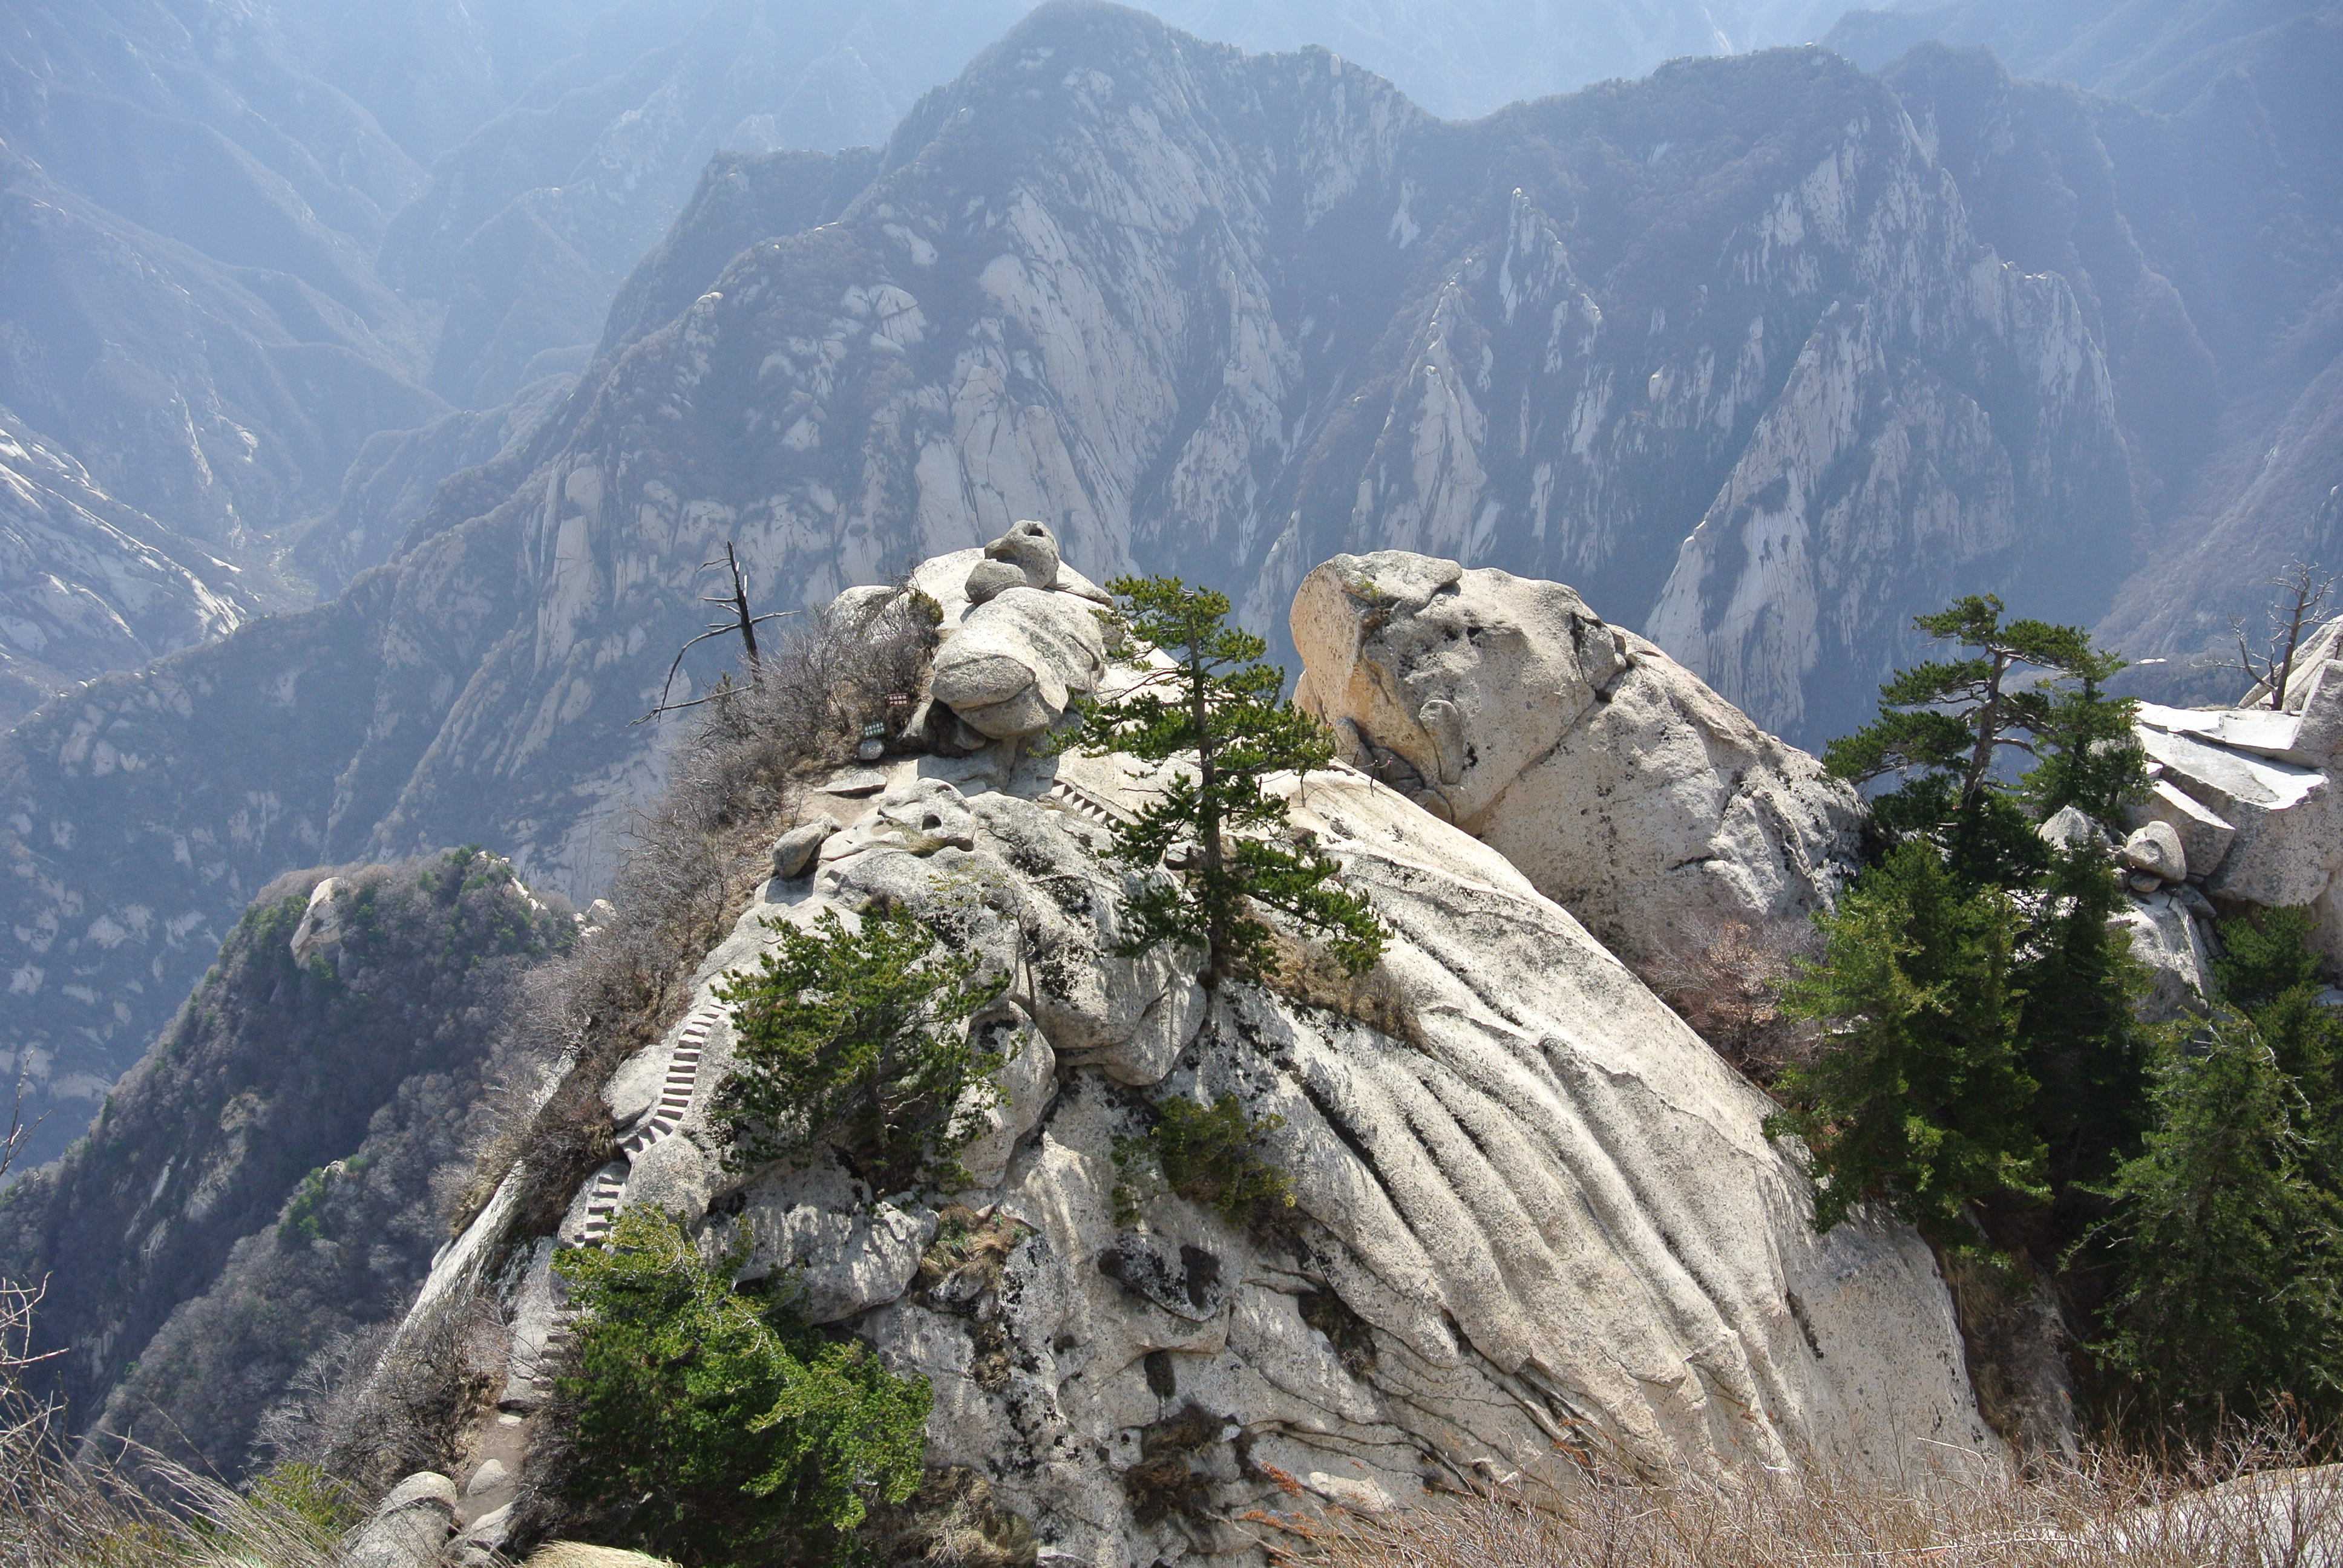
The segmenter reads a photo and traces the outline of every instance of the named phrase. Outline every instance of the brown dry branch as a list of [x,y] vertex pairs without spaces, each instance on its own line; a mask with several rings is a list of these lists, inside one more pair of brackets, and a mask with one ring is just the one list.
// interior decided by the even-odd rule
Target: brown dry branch
[[1644,982],[1723,1057],[1761,1086],[1770,1084],[1785,1068],[1808,1059],[1819,1042],[1819,1032],[1813,1023],[1784,1015],[1780,1003],[1783,988],[1820,950],[1812,924],[1789,918],[1757,923],[1716,916],[1688,921],[1674,944],[1642,967]]

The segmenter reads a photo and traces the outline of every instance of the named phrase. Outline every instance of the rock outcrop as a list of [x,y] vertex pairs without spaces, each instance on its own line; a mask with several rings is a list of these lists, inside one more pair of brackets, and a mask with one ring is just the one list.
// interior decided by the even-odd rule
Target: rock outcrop
[[1568,587],[1389,550],[1332,559],[1305,577],[1293,606],[1291,631],[1304,665],[1295,699],[1335,726],[1347,759],[1493,847],[1622,958],[1642,965],[1731,921],[1760,928],[1826,910],[1856,866],[1861,809],[1854,791],[1808,756],[1765,733],[1649,641],[1604,622]]
[[983,740],[1015,739],[1044,731],[1064,714],[1071,699],[1096,690],[1106,671],[1106,646],[1097,609],[1112,600],[1061,562],[1056,538],[1044,524],[1023,520],[980,551],[961,551],[928,563],[914,576],[913,587],[935,598],[943,613],[942,639],[930,671],[930,695]]
[[[1296,937],[1284,980],[1203,987],[1198,953],[1118,956],[1121,909],[1146,875],[1106,859],[1107,826],[1160,789],[1160,774],[1129,757],[1036,756],[1011,739],[957,756],[902,756],[811,792],[830,823],[813,863],[768,883],[695,972],[682,1020],[618,1070],[606,1095],[623,1156],[578,1190],[554,1241],[592,1244],[628,1206],[653,1206],[749,1244],[746,1276],[793,1271],[813,1314],[932,1382],[928,1462],[980,1478],[995,1507],[1022,1518],[1044,1561],[1113,1565],[1190,1562],[1252,1549],[1239,1517],[1387,1508],[1515,1473],[1536,1493],[1568,1493],[1593,1462],[1654,1474],[1826,1462],[1887,1473],[1949,1446],[1997,1453],[1969,1389],[1949,1297],[1916,1233],[1872,1216],[1816,1236],[1805,1177],[1761,1130],[1770,1104],[1501,853],[1354,768],[1283,779],[1292,825],[1332,855],[1393,933],[1374,970],[1348,980]],[[881,906],[908,909],[1010,980],[1008,993],[970,1024],[1010,1051],[1004,1091],[949,1217],[912,1195],[872,1192],[828,1151],[806,1166],[728,1171],[719,1108],[738,1046],[719,988],[796,928]],[[1291,1218],[1251,1227],[1167,1193],[1118,1219],[1116,1141],[1145,1131],[1152,1101],[1230,1096],[1270,1126],[1259,1150],[1293,1185]],[[524,1422],[545,1419],[544,1341],[560,1292],[544,1242],[511,1232],[516,1177],[443,1257],[417,1314],[478,1284],[506,1295],[517,1338],[499,1405]],[[982,558],[970,551],[921,568],[914,581],[963,580]],[[1585,615],[1579,645],[1644,657]],[[1558,621],[1513,628],[1524,655],[1559,627]],[[1554,585],[1529,585],[1551,608],[1576,602]]]
[[2343,767],[2343,657],[2335,657],[2343,625],[2333,621],[2303,647],[2285,708],[2175,709],[2143,703],[2137,731],[2157,777],[2153,795],[2132,810],[2137,834],[2165,834],[2182,866],[2177,875],[2158,872],[2167,882],[2193,884],[2217,907],[2238,909],[2311,906],[2317,917],[2315,940],[2331,966],[2343,966],[2343,807],[2334,780]]

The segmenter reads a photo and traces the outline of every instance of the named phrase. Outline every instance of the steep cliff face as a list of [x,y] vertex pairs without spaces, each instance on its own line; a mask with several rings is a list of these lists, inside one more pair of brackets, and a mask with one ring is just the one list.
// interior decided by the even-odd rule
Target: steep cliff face
[[[636,6],[639,57],[611,58],[608,20],[519,101],[446,156],[423,194],[392,223],[383,251],[384,273],[410,295],[444,302],[448,313],[430,384],[458,403],[488,405],[597,339],[612,286],[666,226],[712,153],[880,146],[916,104],[1034,7],[1031,0],[889,0],[880,5],[727,0],[722,5]],[[1607,78],[1640,76],[1671,57],[1726,54],[1810,39],[1828,18],[1813,0],[1749,0],[1705,5],[1654,0],[1557,5],[1485,0],[1383,0],[1232,5],[1220,0],[1168,0],[1144,8],[1176,27],[1254,52],[1322,47],[1393,81],[1435,115],[1464,118]],[[741,240],[793,232],[778,223]]]
[[[2270,576],[2296,558],[2335,562],[2343,547],[2318,506],[2343,477],[2343,320],[2334,286],[2343,272],[2343,197],[2331,175],[2343,85],[2343,13],[2332,5],[2260,9],[2175,1],[2127,7],[2114,18],[2093,7],[1947,5],[1910,13],[1851,15],[1831,39],[1867,65],[1915,49],[1882,70],[1962,191],[1980,236],[2026,271],[2055,269],[2072,283],[2089,330],[2105,348],[2147,521],[2140,559],[2116,596],[2100,635],[2129,654],[2173,660],[2131,677],[2144,689],[2184,702],[2228,700],[2227,678],[2190,670],[2187,658],[2221,643],[2232,616],[2258,617]],[[2009,78],[1981,51],[1952,52],[1925,40],[1991,44],[2016,74],[2058,76],[2121,95],[2120,101]]]
[[574,921],[544,909],[495,857],[456,851],[415,864],[294,874],[263,890],[176,1020],[107,1099],[96,1125],[58,1161],[32,1171],[0,1195],[0,1276],[48,1284],[35,1326],[35,1350],[65,1352],[38,1373],[85,1430],[104,1412],[114,1429],[232,1475],[242,1468],[256,1419],[303,1361],[337,1333],[382,1319],[409,1294],[445,1235],[431,1178],[476,1135],[489,1082],[516,1066],[491,1049],[508,1030],[519,970],[574,940]]
[[254,613],[257,599],[233,567],[106,493],[77,460],[48,445],[13,416],[0,410],[0,724],[12,725],[59,689],[104,669],[136,667],[164,653],[231,631]]
[[[749,244],[712,276],[685,281],[746,228],[724,170],[647,270],[584,382],[530,436],[444,492],[401,560],[331,608],[83,694],[18,731],[5,768],[25,1044],[99,1077],[117,1060],[116,1025],[63,989],[180,980],[211,923],[285,863],[478,839],[511,849],[533,877],[583,891],[607,873],[622,815],[656,773],[652,732],[638,727],[669,650],[698,628],[692,571],[734,539],[762,602],[801,605],[1040,517],[1078,559],[1229,585],[1255,624],[1276,627],[1306,566],[1342,550],[1396,545],[1574,584],[1632,625],[1649,608],[1697,673],[1766,726],[1826,735],[1851,719],[1907,644],[1904,617],[1959,586],[2000,588],[2022,608],[2087,618],[2105,583],[2075,565],[2124,548],[2130,494],[2104,359],[2059,279],[2018,275],[1973,238],[1958,190],[1885,85],[1812,50],[1696,63],[1457,126],[1431,121],[1384,82],[1320,54],[1249,58],[1110,5],[1045,6],[902,126],[873,181],[831,222]],[[752,200],[760,171],[809,204],[779,216],[817,222],[840,166],[739,169]],[[85,933],[134,904],[183,922],[184,956],[153,934],[103,946]],[[297,757],[256,768],[287,722],[255,708],[255,689],[319,709]],[[164,760],[209,781],[197,794],[163,789]],[[146,768],[95,771],[100,743]]]
[[[464,406],[489,407],[510,397],[548,351],[584,350],[598,338],[614,287],[669,226],[713,155],[880,143],[920,94],[947,78],[1022,15],[1027,0],[991,0],[940,6],[922,3],[781,5],[767,0],[725,0],[712,6],[669,6],[639,57],[609,61],[598,79],[566,67],[448,154],[429,186],[391,226],[381,254],[384,275],[410,295],[443,302],[447,317],[430,378],[436,390]],[[804,224],[778,224],[761,234],[791,232]]]

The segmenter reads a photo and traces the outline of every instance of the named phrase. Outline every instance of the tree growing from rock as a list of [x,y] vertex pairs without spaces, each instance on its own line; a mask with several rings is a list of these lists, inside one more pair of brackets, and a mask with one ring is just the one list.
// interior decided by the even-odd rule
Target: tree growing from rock
[[779,944],[714,993],[733,1007],[738,1065],[719,1112],[730,1140],[726,1159],[736,1170],[775,1161],[803,1161],[827,1140],[880,1193],[918,1185],[965,1185],[957,1153],[982,1131],[981,1112],[1000,1100],[994,1078],[1006,1060],[970,1034],[968,1020],[1005,990],[1006,976],[979,980],[980,955],[941,951],[932,930],[906,910],[872,909],[850,930],[834,911],[823,911],[811,933],[775,920],[766,922]]
[[[1956,659],[1931,661],[1898,672],[1881,688],[1879,717],[1826,748],[1825,764],[1833,774],[1861,785],[1896,775],[1896,787],[1874,798],[1875,819],[1891,832],[1926,832],[1944,843],[1956,869],[1970,880],[2005,885],[2037,876],[2046,866],[2046,850],[2028,821],[2073,804],[2096,819],[2109,819],[2145,786],[2144,757],[2131,735],[2132,701],[2107,697],[2104,688],[2123,662],[2095,648],[2084,629],[2023,618],[2005,623],[1998,597],[1970,595],[1936,614],[1915,618],[1917,628],[1969,651]],[[2006,757],[2029,757],[2035,766],[2014,782],[2006,777]]]
[[1815,1225],[1827,1231],[1862,1203],[1876,1201],[1903,1217],[1944,1230],[1960,1220],[1966,1205],[2006,1191],[2041,1196],[2045,1151],[2028,1115],[2037,1084],[2026,1072],[2017,1038],[2021,1005],[2011,975],[2018,915],[2006,892],[1964,886],[1925,840],[1898,847],[1820,921],[1825,944],[1821,960],[1785,989],[1787,1009],[1825,1023],[1830,1034],[1814,1060],[1785,1070],[1775,1088],[1788,1107],[1767,1121],[1768,1135],[1794,1134],[1805,1141],[1817,1182]]
[[711,1262],[675,1216],[633,1209],[618,1217],[608,1247],[565,1250],[553,1262],[582,1310],[574,1372],[560,1384],[574,1411],[569,1496],[606,1515],[603,1529],[695,1567],[783,1562],[816,1563],[859,1560],[853,1532],[874,1502],[903,1503],[920,1483],[931,1393],[926,1380],[892,1375],[862,1343],[831,1338],[806,1322],[785,1292],[732,1284],[746,1249]]
[[[2277,592],[2265,611],[2268,624],[2261,651],[2250,648],[2244,620],[2233,619],[2230,626],[2238,654],[2233,667],[2252,681],[2255,689],[2244,699],[2244,706],[2265,706],[2273,710],[2284,709],[2294,679],[2298,655],[2306,634],[2317,628],[2335,587],[2336,578],[2310,562],[2296,561],[2269,581]],[[2331,492],[2321,510],[2321,529],[2332,526],[2343,491]]]
[[[1270,775],[1322,768],[1334,757],[1333,740],[1318,720],[1281,698],[1284,671],[1263,662],[1264,641],[1227,623],[1231,602],[1217,591],[1188,588],[1178,578],[1121,578],[1109,584],[1136,680],[1116,699],[1085,703],[1071,742],[1095,757],[1120,751],[1155,762],[1193,758],[1194,773],[1180,773],[1133,819],[1114,828],[1114,857],[1143,871],[1167,868],[1126,904],[1122,954],[1132,957],[1170,941],[1207,950],[1209,980],[1272,979],[1279,968],[1272,931],[1254,909],[1274,910],[1317,934],[1348,973],[1364,973],[1383,951],[1384,932],[1364,897],[1335,884],[1339,864],[1312,844],[1287,833],[1288,803],[1265,787]],[[1144,650],[1152,648],[1169,657],[1168,666],[1152,663]]]
[[[2147,1084],[2157,1042],[2131,1009],[2141,978],[2117,920],[2126,903],[2105,847],[2095,840],[2056,848],[2034,823],[2068,805],[2104,821],[2145,787],[2145,757],[2131,731],[2132,705],[2104,691],[2121,661],[2095,648],[2082,628],[2004,618],[1997,598],[1971,595],[1916,624],[1969,652],[1899,672],[1882,688],[1879,719],[1828,748],[1826,765],[1838,776],[1866,782],[1895,775],[1896,787],[1875,798],[1875,820],[1896,844],[1825,926],[1825,957],[1793,994],[1830,1031],[1817,1060],[1777,1086],[1793,1107],[1783,1123],[1815,1139],[1818,1171],[1854,1160],[1875,1191],[1908,1213],[1947,1219],[1964,1205],[1990,1202],[2006,1211],[2072,1198],[2135,1152],[2148,1120]],[[2048,1221],[2054,1251],[2089,1219],[2062,1211]],[[2013,779],[2005,757],[2030,757],[2033,768]],[[1817,1208],[1818,1223],[1845,1213],[1835,1200]]]

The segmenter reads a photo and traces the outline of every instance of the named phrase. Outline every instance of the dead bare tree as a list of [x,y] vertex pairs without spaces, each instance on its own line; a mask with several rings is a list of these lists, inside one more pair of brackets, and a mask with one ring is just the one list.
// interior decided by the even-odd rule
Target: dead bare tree
[[1685,920],[1674,941],[1639,970],[1646,983],[1719,1054],[1762,1086],[1770,1084],[1785,1066],[1806,1060],[1818,1041],[1820,1033],[1811,1022],[1784,1014],[1781,1004],[1782,989],[1819,950],[1813,926],[1792,918],[1752,921],[1711,915]]
[[[0,1277],[0,1452],[18,1445],[27,1433],[48,1420],[54,1409],[46,1401],[35,1401],[22,1392],[22,1376],[28,1368],[64,1353],[63,1348],[36,1354],[30,1350],[35,1314],[45,1293],[46,1282],[28,1283]],[[5,1134],[0,1134],[0,1181],[4,1179],[39,1122],[37,1118],[28,1124],[25,1117],[25,1101],[30,1067],[20,1060]]]
[[795,615],[796,611],[768,612],[761,615],[751,615],[745,577],[738,562],[733,541],[727,540],[724,558],[707,560],[698,569],[702,572],[722,565],[729,572],[730,592],[701,597],[701,602],[720,606],[729,612],[725,618],[708,624],[707,629],[687,641],[678,651],[663,683],[659,703],[635,723],[645,723],[665,713],[702,706],[730,689],[729,681],[720,683],[718,690],[689,701],[671,704],[667,700],[685,657],[694,646],[716,638],[737,634],[741,640],[748,678],[753,685],[762,675],[762,663],[756,633],[757,625]]
[[2254,683],[2243,706],[2266,706],[2282,710],[2292,680],[2297,657],[2307,628],[2315,630],[2337,579],[2310,563],[2297,561],[2269,582],[2278,591],[2267,609],[2268,630],[2263,652],[2258,655],[2251,648],[2243,618],[2232,619],[2231,629],[2237,648],[2237,659],[2231,665]]
[[[2338,579],[2313,563],[2298,559],[2268,582],[2277,591],[2267,608],[2268,632],[2261,654],[2251,650],[2243,618],[2233,619],[2230,628],[2237,648],[2237,659],[2216,667],[2238,670],[2253,683],[2240,707],[2267,706],[2273,710],[2282,710],[2291,689],[2298,656],[2307,631],[2317,629]],[[2313,538],[2328,538],[2343,518],[2343,485],[2330,490],[2319,508],[2312,529]]]

